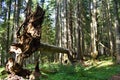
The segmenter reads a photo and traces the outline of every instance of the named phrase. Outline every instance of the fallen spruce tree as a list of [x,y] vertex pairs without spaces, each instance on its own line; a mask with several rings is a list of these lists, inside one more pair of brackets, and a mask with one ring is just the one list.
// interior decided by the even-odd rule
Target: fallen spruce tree
[[[39,5],[37,5],[36,10],[34,12],[30,11],[28,11],[25,21],[22,23],[18,30],[16,36],[17,34],[17,41],[18,39],[17,43],[15,43],[11,44],[10,48],[9,49],[9,54],[13,55],[12,56],[12,57],[8,59],[7,63],[5,68],[6,70],[10,75],[8,77],[9,80],[14,80],[12,79],[18,80],[22,80],[22,78],[25,78],[33,80],[39,76],[40,76],[39,63],[37,60],[36,63],[35,71],[31,71],[27,69],[23,69],[23,64],[25,59],[30,57],[35,51],[42,51],[47,52],[60,53],[64,53],[68,55],[68,59],[72,62],[73,62],[73,58],[71,54],[74,53],[68,49],[63,48],[47,44],[43,43],[40,42],[41,38],[41,30],[42,26],[41,26],[43,22],[44,18],[45,12]],[[23,30],[20,29],[24,28],[23,29]],[[32,74],[32,78],[31,76]]]

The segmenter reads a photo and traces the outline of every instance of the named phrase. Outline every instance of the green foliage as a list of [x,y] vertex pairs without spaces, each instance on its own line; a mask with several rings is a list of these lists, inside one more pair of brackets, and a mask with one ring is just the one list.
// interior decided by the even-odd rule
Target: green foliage
[[0,67],[0,80],[1,80],[7,77],[7,74],[2,75],[2,73],[1,72],[5,69],[2,67]]
[[[6,38],[5,35],[6,37],[6,30],[7,22],[2,22],[4,23],[0,24],[0,52],[1,54],[4,50],[5,51]],[[2,55],[2,57],[3,57],[3,56]]]
[[[51,64],[51,66],[54,66],[54,70],[55,69],[58,71],[54,74],[48,74],[48,79],[44,79],[44,78],[41,80],[107,80],[114,75],[120,72],[120,68],[119,70],[120,65],[114,65],[111,59],[107,60],[109,61],[104,60],[104,61],[97,62],[96,64],[85,67],[84,67],[80,65],[73,66],[71,65],[65,65],[55,64]],[[56,65],[58,67],[55,67]],[[49,67],[48,65],[47,67]]]
[[[79,64],[75,65],[76,66],[70,65],[64,65],[52,63],[46,63],[42,65],[40,65],[40,68],[45,70],[48,71],[50,72],[48,73],[46,73],[42,72],[42,69],[41,71],[43,75],[43,73],[46,74],[48,77],[49,78],[41,77],[42,80],[107,80],[114,75],[120,72],[120,65],[117,65],[113,64],[112,60],[110,58],[108,59],[107,59],[97,62],[96,63],[91,65],[91,64],[87,66],[86,67]],[[29,65],[26,67],[32,70],[34,69],[34,66],[33,65]],[[8,75],[4,74],[6,75],[2,75],[0,74],[0,78],[2,78],[2,79],[6,77]],[[0,68],[0,73],[4,70],[4,68]],[[92,61],[86,61],[85,64],[87,64],[91,62]]]
[[7,22],[3,22],[5,23],[0,24],[0,37],[1,37],[3,33],[4,33],[6,29],[5,29],[7,25]]
[[54,44],[55,38],[55,27],[54,26],[55,22],[54,18],[55,12],[54,13],[55,7],[55,0],[47,0],[46,3],[48,4],[44,4],[45,14],[45,16],[42,29],[42,42],[49,43],[50,44]]

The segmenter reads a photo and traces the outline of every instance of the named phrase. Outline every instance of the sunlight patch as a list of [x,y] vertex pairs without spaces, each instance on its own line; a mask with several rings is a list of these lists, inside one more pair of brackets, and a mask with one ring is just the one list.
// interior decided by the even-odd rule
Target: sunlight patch
[[103,67],[115,64],[111,61],[100,61],[102,62],[98,62],[98,66],[95,67],[99,67],[97,68],[102,67]]

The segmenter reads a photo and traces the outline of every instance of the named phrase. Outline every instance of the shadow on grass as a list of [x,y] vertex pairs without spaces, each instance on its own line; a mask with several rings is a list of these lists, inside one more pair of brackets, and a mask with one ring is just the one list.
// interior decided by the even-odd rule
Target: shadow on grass
[[[45,79],[46,80],[107,80],[114,75],[120,73],[120,65],[109,64],[102,62],[100,63],[99,64],[86,67],[84,67],[80,65],[73,66],[69,65],[59,65],[58,69],[57,67],[58,71],[54,74],[48,74],[48,79]],[[44,80],[44,77],[43,79]]]
[[106,66],[99,67],[95,66],[90,68],[91,69],[85,70],[86,74],[86,77],[90,78],[88,79],[101,80],[107,80],[113,76],[114,75],[120,73],[120,65],[110,65]]
[[[113,64],[111,60],[104,60],[106,61],[102,61],[95,63],[97,64],[90,65],[86,67],[79,65],[81,64],[74,65],[76,66],[68,65],[52,64],[52,63],[43,65],[40,67],[46,70],[53,71],[55,72],[53,73],[43,73],[45,74],[49,77],[47,78],[41,77],[41,80],[107,80],[114,75],[120,73],[120,65],[117,65]],[[0,79],[1,77],[2,79],[7,75],[0,75]],[[33,70],[31,69],[33,69],[32,65],[28,67],[30,68],[29,69]],[[3,69],[5,68],[0,68],[0,73]]]

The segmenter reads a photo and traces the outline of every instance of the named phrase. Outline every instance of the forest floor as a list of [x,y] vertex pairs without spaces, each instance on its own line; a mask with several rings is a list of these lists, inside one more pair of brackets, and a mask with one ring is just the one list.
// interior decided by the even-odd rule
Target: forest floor
[[[112,76],[117,74],[120,73],[120,65],[118,65],[114,64],[114,63],[111,58],[103,58],[105,59],[100,59],[100,60],[94,63],[91,60],[85,61],[85,65],[76,64],[75,66],[71,65],[63,65],[55,63],[50,63],[42,64],[42,66],[40,66],[42,74],[43,74],[45,75],[41,77],[41,80],[109,80]],[[0,73],[0,80],[4,80],[4,78],[8,75],[1,75]],[[32,65],[28,65],[28,67],[26,68],[33,70],[34,68],[34,66]],[[0,72],[4,70],[4,69],[2,66],[0,69]]]

